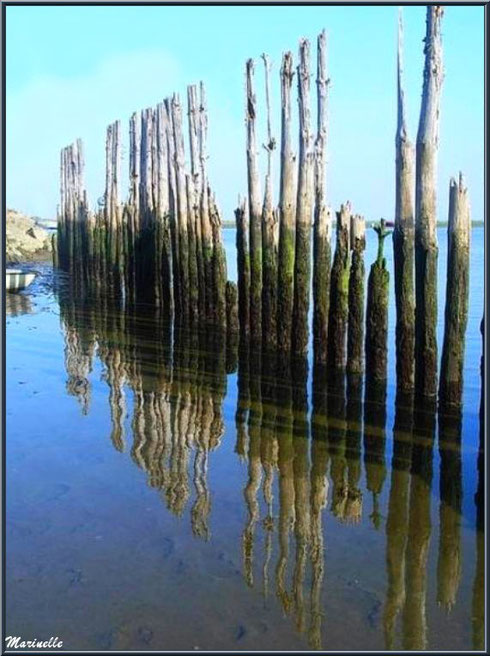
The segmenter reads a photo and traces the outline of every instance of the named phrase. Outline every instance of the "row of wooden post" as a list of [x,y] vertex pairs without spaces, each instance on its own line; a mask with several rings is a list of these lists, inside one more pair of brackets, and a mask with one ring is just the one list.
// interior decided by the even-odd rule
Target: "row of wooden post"
[[[317,40],[317,125],[313,134],[310,89],[310,45],[308,39],[300,39],[297,78],[299,130],[297,162],[293,150],[291,101],[294,72],[292,52],[284,53],[280,73],[281,103],[280,177],[278,206],[274,204],[273,167],[276,144],[272,128],[270,57],[263,55],[265,74],[267,172],[263,197],[259,172],[257,123],[259,112],[255,88],[255,64],[251,58],[246,63],[246,124],[248,193],[235,212],[237,233],[238,287],[227,279],[226,259],[222,239],[222,218],[207,176],[207,111],[204,87],[189,86],[187,94],[190,168],[186,168],[181,100],[178,95],[130,117],[130,186],[127,204],[120,201],[121,127],[119,120],[108,127],[106,147],[106,187],[101,209],[90,212],[83,183],[83,149],[80,141],[62,151],[58,262],[61,267],[78,271],[81,279],[89,286],[108,286],[131,301],[148,300],[159,304],[186,326],[211,325],[257,347],[306,359],[310,342],[310,296],[312,291],[312,336],[315,363],[356,373],[363,372],[365,359],[368,373],[380,381],[387,376],[388,274],[382,248],[388,232],[383,219],[377,226],[379,251],[368,278],[366,314],[364,280],[365,221],[346,202],[337,213],[335,253],[331,247],[332,213],[327,204],[326,174],[328,78],[326,60],[326,38],[324,30]],[[396,349],[397,387],[404,392],[415,389],[426,397],[437,393],[437,292],[436,181],[440,99],[442,80],[441,7],[427,7],[423,92],[416,148],[410,142],[406,125],[402,54],[403,29],[400,15],[397,71],[398,109],[396,139],[396,196],[393,238],[396,311]],[[460,403],[468,297],[470,214],[467,193],[461,176],[450,184],[448,263],[444,341],[439,388],[440,401],[451,404]]]
[[[107,128],[105,193],[96,212],[89,212],[83,181],[83,147],[80,140],[62,151],[61,162],[61,197],[57,259],[59,266],[72,271],[89,288],[105,287],[113,294],[122,294],[131,302],[146,300],[158,303],[165,308],[169,317],[175,315],[183,325],[211,325],[218,330],[226,331],[228,316],[233,318],[237,310],[226,305],[237,300],[233,282],[227,281],[226,261],[221,232],[222,217],[207,177],[207,109],[204,87],[201,83],[199,91],[195,85],[188,87],[188,119],[190,154],[190,170],[186,169],[184,146],[182,107],[178,93],[152,108],[133,114],[130,120],[129,178],[129,200],[123,204],[120,197],[122,144],[120,120]],[[231,329],[237,331],[236,322],[232,322]]]
[[[297,167],[291,144],[291,92],[293,76],[293,55],[284,53],[280,72],[281,104],[280,191],[277,211],[272,210],[271,160],[275,142],[271,135],[270,60],[263,54],[265,65],[268,162],[264,198],[261,204],[256,125],[258,121],[253,59],[246,62],[246,101],[248,200],[236,210],[240,331],[243,337],[268,349],[279,349],[303,358],[308,353],[309,339],[310,284],[313,292],[313,345],[315,362],[354,372],[363,372],[364,351],[369,372],[377,379],[386,378],[389,276],[381,247],[388,233],[384,221],[377,227],[380,250],[369,276],[365,338],[364,333],[364,219],[352,215],[349,203],[342,206],[337,216],[336,247],[333,262],[330,241],[332,214],[326,203],[327,96],[329,81],[326,68],[326,39],[323,31],[317,41],[317,132],[313,138],[310,103],[310,43],[305,39],[300,40],[297,73],[299,117],[299,150]],[[424,78],[416,154],[407,134],[403,80],[403,29],[400,13],[397,68],[398,108],[396,139],[396,196],[393,238],[395,283],[397,387],[402,391],[416,390],[426,397],[437,393],[437,242],[436,181],[440,99],[443,76],[441,33],[442,7],[427,7]],[[439,388],[441,402],[454,405],[461,401],[463,360],[468,298],[470,214],[466,188],[460,175],[459,183],[451,179],[448,237],[448,267],[444,341]],[[313,223],[313,275],[311,271],[311,224]]]

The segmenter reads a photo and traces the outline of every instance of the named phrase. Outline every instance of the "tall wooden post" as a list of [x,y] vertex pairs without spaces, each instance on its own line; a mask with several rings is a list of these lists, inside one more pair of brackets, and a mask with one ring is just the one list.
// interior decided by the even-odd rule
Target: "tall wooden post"
[[416,219],[415,242],[416,277],[416,332],[415,336],[416,378],[416,390],[424,396],[434,396],[437,391],[437,342],[436,335],[437,313],[437,258],[438,254],[436,228],[437,223],[436,190],[437,159],[439,135],[439,108],[443,76],[441,30],[443,8],[439,6],[427,6],[424,78],[421,109],[416,148]]
[[177,189],[175,166],[175,145],[171,99],[167,97],[164,101],[167,125],[167,158],[169,185],[169,220],[172,254],[172,270],[173,292],[175,314],[180,316],[182,309],[182,303],[180,273],[180,265],[179,242]]
[[281,160],[279,208],[280,212],[279,258],[278,265],[278,302],[277,306],[278,340],[278,348],[284,352],[289,352],[291,347],[291,337],[294,290],[295,221],[296,194],[295,171],[295,160],[291,147],[291,90],[294,73],[293,68],[293,57],[291,52],[286,52],[283,56],[280,75],[281,81]]
[[268,160],[264,199],[262,213],[262,237],[263,259],[262,263],[263,273],[262,306],[262,325],[263,333],[262,337],[264,348],[274,350],[277,343],[277,271],[278,249],[278,216],[273,206],[272,165],[272,159],[276,144],[275,140],[272,135],[271,120],[270,87],[270,70],[271,66],[269,56],[262,54],[265,70],[265,82],[267,117],[267,142],[264,147],[267,151]]
[[208,320],[212,321],[213,311],[213,297],[212,293],[213,269],[213,234],[210,219],[210,211],[208,199],[207,158],[207,132],[208,126],[207,107],[204,84],[201,81],[200,86],[199,127],[199,156],[200,162],[201,184],[200,212],[201,216],[202,252],[203,266],[204,276],[206,284],[206,295],[205,299],[206,315]]
[[352,215],[350,234],[352,253],[348,293],[348,323],[347,346],[347,371],[352,374],[361,374],[363,370],[364,326],[364,282],[365,276],[364,257],[363,253],[365,248],[365,222],[363,217],[359,215]]
[[350,238],[351,206],[349,201],[342,205],[337,215],[336,246],[331,274],[328,334],[328,363],[339,370],[345,366],[348,311],[348,301],[350,246]]
[[308,317],[310,297],[311,269],[311,232],[313,201],[313,143],[311,127],[310,102],[310,42],[303,38],[300,42],[298,70],[299,126],[300,135],[299,144],[299,158],[298,187],[296,217],[296,234],[294,288],[293,323],[292,344],[295,354],[301,357],[306,355],[308,347]]
[[445,328],[442,354],[439,393],[439,399],[442,404],[453,405],[460,405],[462,401],[463,385],[463,371],[465,340],[468,312],[469,284],[469,258],[471,222],[469,200],[461,172],[458,182],[451,178],[449,196],[448,249],[445,319]]
[[396,138],[396,190],[395,227],[393,232],[395,297],[396,305],[396,358],[397,388],[402,391],[412,390],[414,383],[415,310],[414,275],[414,213],[413,202],[415,169],[414,164],[414,148],[409,139],[407,131],[403,79],[403,29],[401,8],[399,17],[397,78],[398,100],[398,114]]
[[240,332],[241,339],[247,340],[250,335],[250,257],[248,237],[249,237],[249,221],[247,200],[244,198],[235,211],[236,223],[237,270],[238,276],[238,309]]
[[159,288],[161,292],[161,302],[168,317],[172,316],[173,312],[172,264],[172,252],[170,218],[170,189],[168,159],[168,132],[169,128],[167,111],[164,102],[157,104],[156,116],[157,120],[157,164],[158,170],[157,181],[157,266],[156,270],[159,278]]
[[197,258],[194,207],[194,187],[191,176],[186,173],[187,219],[188,240],[189,288],[189,318],[193,324],[197,324],[199,320],[198,310],[199,308],[199,290],[198,281]]
[[187,216],[187,198],[185,180],[185,162],[184,145],[182,129],[182,111],[179,94],[174,94],[171,101],[173,130],[175,149],[175,161],[174,161],[176,181],[177,207],[177,225],[179,248],[179,275],[181,302],[181,318],[186,325],[189,318],[189,250]]
[[256,139],[256,128],[257,106],[254,88],[254,60],[248,59],[246,65],[246,94],[247,160],[250,223],[250,253],[251,273],[250,296],[250,313],[251,337],[254,342],[260,343],[262,332],[261,310],[262,306],[262,236],[261,211],[260,184],[258,166],[258,157]]
[[199,155],[199,113],[197,85],[191,85],[187,87],[188,99],[188,109],[190,153],[192,184],[192,204],[189,208],[190,213],[192,210],[196,243],[195,247],[196,255],[197,280],[198,302],[198,309],[200,320],[204,320],[205,310],[205,299],[206,287],[203,258],[202,231],[200,208],[201,182],[201,175]]
[[326,37],[324,29],[318,37],[317,48],[317,134],[315,144],[315,165],[314,176],[315,198],[313,250],[313,330],[314,358],[317,363],[326,364],[327,360],[327,344],[331,257],[330,239],[331,235],[331,214],[326,205],[326,194],[325,187],[327,148],[327,94],[329,82],[326,67]]

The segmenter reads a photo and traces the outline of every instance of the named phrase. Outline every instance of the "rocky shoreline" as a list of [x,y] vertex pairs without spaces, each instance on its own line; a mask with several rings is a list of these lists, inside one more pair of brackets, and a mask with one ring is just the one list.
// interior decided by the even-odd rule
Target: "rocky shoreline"
[[13,209],[7,209],[6,224],[6,250],[5,252],[7,265],[22,262],[39,262],[51,260],[52,254],[51,234],[37,222],[35,218],[27,216]]

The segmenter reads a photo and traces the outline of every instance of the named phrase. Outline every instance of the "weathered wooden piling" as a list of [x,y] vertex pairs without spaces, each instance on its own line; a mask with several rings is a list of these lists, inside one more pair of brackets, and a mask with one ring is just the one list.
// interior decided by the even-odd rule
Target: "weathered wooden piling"
[[397,76],[398,103],[397,108],[396,155],[396,184],[395,225],[393,233],[395,298],[396,304],[396,364],[397,388],[403,391],[412,390],[414,383],[415,310],[414,273],[414,212],[413,203],[415,170],[414,161],[414,147],[408,136],[406,122],[406,113],[403,83],[403,28],[401,8],[399,18]]
[[259,343],[262,337],[262,235],[260,185],[258,166],[258,157],[256,139],[256,128],[257,106],[254,85],[254,61],[250,58],[246,63],[246,116],[247,138],[247,162],[250,228],[250,267],[251,271],[250,294],[250,324],[252,341]]
[[235,210],[236,224],[237,270],[238,268],[238,309],[241,338],[248,339],[250,332],[250,263],[249,240],[249,220],[247,199],[243,199],[241,203],[239,198],[239,207]]
[[337,213],[336,246],[331,274],[328,332],[328,363],[335,368],[344,368],[346,359],[346,344],[348,313],[349,261],[350,257],[350,235],[351,207],[348,200]]
[[427,6],[424,76],[421,108],[416,147],[416,216],[415,239],[416,287],[416,319],[415,348],[416,366],[415,371],[417,392],[426,396],[434,396],[437,391],[437,342],[436,335],[437,313],[437,259],[438,253],[436,227],[437,223],[436,190],[437,159],[439,135],[439,116],[440,100],[443,78],[441,27],[443,11],[442,6]]
[[179,95],[174,93],[171,103],[173,132],[175,148],[175,157],[174,164],[175,168],[177,203],[177,226],[179,249],[179,265],[178,269],[180,284],[181,306],[181,315],[184,325],[189,322],[189,304],[190,294],[189,271],[189,245],[187,199],[185,176],[185,158],[182,128],[182,109]]
[[461,172],[458,182],[451,178],[449,196],[448,239],[448,250],[444,341],[442,353],[439,392],[439,399],[442,404],[453,405],[460,405],[462,401],[465,336],[468,314],[469,284],[469,258],[471,222],[469,200]]
[[386,229],[386,222],[382,219],[374,228],[378,236],[378,248],[377,257],[371,268],[368,280],[365,351],[366,361],[366,374],[368,378],[377,381],[385,381],[387,376],[387,346],[388,312],[389,273],[386,267],[386,261],[383,255],[384,241],[391,232]]
[[314,195],[315,199],[314,218],[313,253],[313,333],[314,355],[315,361],[324,365],[327,361],[327,346],[331,256],[330,240],[331,236],[331,213],[326,204],[326,194],[325,187],[327,148],[327,94],[329,81],[327,77],[326,56],[326,37],[324,29],[318,37],[317,46],[317,132],[314,150]]
[[60,168],[60,201],[58,239],[58,259],[62,268],[73,273],[75,279],[81,282],[86,278],[85,243],[85,235],[89,226],[87,221],[89,215],[87,199],[84,183],[84,163],[83,142],[78,138],[74,143],[66,147],[61,151]]
[[172,252],[172,271],[173,289],[175,313],[178,317],[182,310],[182,302],[180,272],[180,258],[179,241],[177,187],[175,165],[175,145],[172,108],[170,98],[166,98],[164,101],[167,123],[167,157],[169,188],[169,221]]
[[292,345],[295,355],[303,357],[307,354],[309,333],[308,326],[308,316],[310,300],[311,268],[311,232],[313,201],[313,159],[314,153],[311,126],[310,103],[310,42],[306,39],[301,39],[299,49],[299,64],[297,70],[298,81],[299,127],[300,134],[299,143],[299,156],[298,187],[296,213],[296,234],[294,280],[294,297],[293,312]]
[[166,313],[167,319],[173,315],[172,255],[170,219],[170,193],[168,163],[168,138],[167,133],[169,128],[166,108],[163,102],[157,105],[156,113],[157,161],[157,197],[156,201],[157,215],[157,224],[156,237],[157,243],[156,256],[157,260],[156,273],[158,280],[160,292],[160,302],[163,306]]
[[106,242],[108,271],[111,276],[111,283],[118,285],[118,277],[121,267],[120,249],[119,244],[121,216],[120,195],[121,138],[121,126],[120,121],[116,121],[108,126],[106,140],[106,176],[105,201],[104,208],[106,232],[107,237]]
[[212,281],[213,305],[213,321],[215,328],[224,332],[226,331],[226,289],[227,275],[226,256],[222,239],[222,217],[214,196],[208,188],[209,200],[209,215],[212,228],[213,242],[213,256],[212,265],[213,277]]
[[198,314],[199,306],[199,286],[197,260],[196,222],[194,212],[194,186],[190,175],[186,174],[187,221],[188,241],[188,258],[189,290],[189,316],[191,323],[197,323],[199,318]]
[[227,280],[226,285],[226,332],[227,354],[227,372],[236,371],[238,360],[239,325],[238,302],[238,289],[236,283]]
[[292,52],[286,52],[283,56],[280,74],[281,82],[281,158],[279,207],[280,213],[279,256],[278,267],[278,302],[277,306],[278,348],[284,352],[289,352],[291,347],[291,338],[294,291],[295,224],[296,198],[295,169],[295,160],[291,147],[291,90],[294,73]]
[[213,234],[210,219],[210,212],[208,196],[207,159],[207,135],[208,125],[207,106],[204,84],[201,81],[200,87],[199,122],[199,154],[201,182],[200,212],[201,218],[201,227],[202,249],[203,271],[206,287],[205,301],[206,315],[208,320],[212,319],[212,298],[213,294],[212,290],[213,272]]
[[199,154],[199,111],[197,85],[191,85],[187,87],[188,97],[189,144],[190,148],[192,203],[189,206],[189,212],[192,212],[192,220],[194,225],[197,280],[198,314],[201,319],[205,317],[205,301],[206,287],[203,254],[201,217],[200,210],[201,184],[202,181]]
[[350,245],[352,252],[348,292],[348,322],[347,345],[347,372],[353,374],[360,374],[363,370],[364,324],[364,288],[365,270],[363,253],[365,248],[365,219],[359,215],[352,215],[350,227]]
[[264,198],[262,212],[262,266],[263,276],[262,299],[262,345],[269,350],[274,350],[277,343],[277,296],[278,292],[277,283],[278,239],[279,217],[273,205],[272,164],[273,155],[276,145],[276,141],[272,135],[271,118],[270,87],[270,70],[271,66],[269,56],[262,54],[265,70],[265,87],[267,118],[267,142],[264,146],[267,152],[267,169]]

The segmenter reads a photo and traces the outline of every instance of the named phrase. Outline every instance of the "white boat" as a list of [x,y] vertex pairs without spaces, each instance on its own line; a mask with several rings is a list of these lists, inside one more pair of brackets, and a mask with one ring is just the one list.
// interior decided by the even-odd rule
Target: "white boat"
[[25,288],[32,283],[36,276],[36,273],[30,272],[26,272],[19,269],[10,269],[6,268],[6,290],[12,292],[21,290]]

